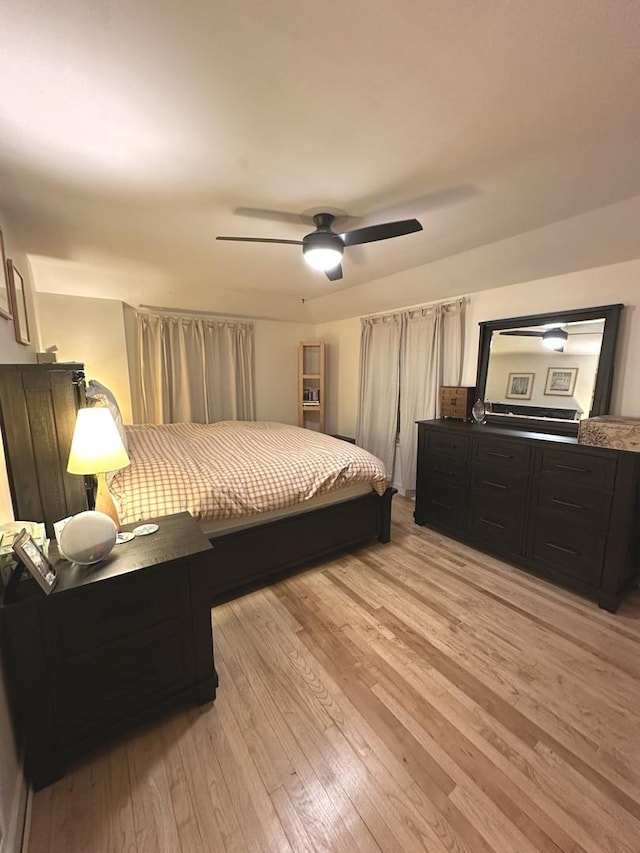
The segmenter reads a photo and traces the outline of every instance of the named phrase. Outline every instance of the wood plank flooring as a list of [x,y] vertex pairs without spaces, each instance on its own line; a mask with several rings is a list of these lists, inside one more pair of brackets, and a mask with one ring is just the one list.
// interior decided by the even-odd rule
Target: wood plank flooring
[[640,849],[640,594],[636,591],[613,617],[597,605],[413,524],[411,502],[395,498],[392,543],[359,549],[214,609],[214,636],[221,687],[215,704],[178,713],[116,742],[71,768],[64,779],[35,795],[29,853],[203,853],[207,851],[346,851],[505,853],[638,853]]

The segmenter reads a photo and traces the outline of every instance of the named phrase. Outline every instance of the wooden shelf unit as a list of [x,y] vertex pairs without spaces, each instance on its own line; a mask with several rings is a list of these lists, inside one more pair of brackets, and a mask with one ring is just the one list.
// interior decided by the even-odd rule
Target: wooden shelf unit
[[[300,342],[299,347],[298,376],[298,426],[325,433],[326,429],[326,400],[325,377],[325,344],[321,342]],[[317,392],[318,402],[310,403],[305,400],[305,391]]]

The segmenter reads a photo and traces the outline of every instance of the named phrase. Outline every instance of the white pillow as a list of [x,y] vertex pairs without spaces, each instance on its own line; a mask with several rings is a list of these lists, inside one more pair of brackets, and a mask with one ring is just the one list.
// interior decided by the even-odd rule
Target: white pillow
[[86,395],[88,406],[102,406],[108,408],[111,413],[125,448],[128,453],[128,445],[126,431],[117,401],[113,393],[105,386],[96,380],[92,379],[87,383],[86,390]]

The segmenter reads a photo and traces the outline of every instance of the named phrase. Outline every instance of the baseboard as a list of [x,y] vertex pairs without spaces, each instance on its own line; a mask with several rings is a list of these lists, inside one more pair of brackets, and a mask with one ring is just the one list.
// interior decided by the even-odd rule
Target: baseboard
[[399,495],[412,499],[415,497],[415,489],[408,490],[403,484],[399,483],[394,483],[393,486],[397,491]]
[[30,834],[34,793],[32,787],[28,785],[23,835],[22,840],[21,853],[28,853],[29,847]]
[[20,765],[19,773],[14,786],[14,795],[6,834],[0,843],[0,853],[27,853],[28,838],[27,823],[30,819],[30,791]]

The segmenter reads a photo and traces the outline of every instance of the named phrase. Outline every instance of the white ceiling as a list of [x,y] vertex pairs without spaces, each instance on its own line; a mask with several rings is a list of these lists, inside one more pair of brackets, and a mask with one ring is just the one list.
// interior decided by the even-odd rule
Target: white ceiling
[[[273,304],[317,298],[640,195],[640,4],[634,0],[407,0],[397,5],[384,0],[304,2],[300,0],[191,0],[187,3],[151,0],[22,0],[1,5],[0,206],[25,252],[85,270],[127,269],[131,281],[145,281],[125,296],[140,301],[215,310]],[[217,234],[299,239],[312,228],[300,222],[239,214],[241,208],[301,214],[319,210],[345,211],[347,227],[417,215],[424,232],[346,251],[343,282],[333,283],[304,265],[299,247],[215,242]],[[110,296],[107,276],[85,275],[86,296]],[[66,291],[64,273],[46,288]]]

